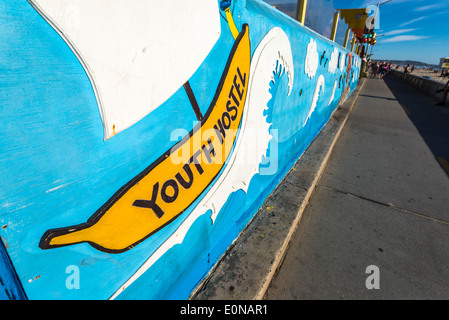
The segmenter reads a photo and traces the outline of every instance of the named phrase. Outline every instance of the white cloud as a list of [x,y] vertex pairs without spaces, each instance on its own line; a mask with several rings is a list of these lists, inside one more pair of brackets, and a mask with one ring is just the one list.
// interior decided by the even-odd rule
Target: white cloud
[[364,2],[360,5],[360,8],[365,8],[369,6],[370,5],[377,5],[377,1],[375,0],[368,0]]
[[[396,30],[395,30],[384,33],[386,36],[390,36],[395,35],[406,33],[416,30],[418,29],[398,29]],[[377,32],[380,33],[380,31]]]
[[396,42],[411,41],[419,40],[429,38],[428,36],[424,36],[408,35],[401,35],[382,40],[382,43]]
[[431,5],[423,6],[415,8],[415,11],[424,11],[426,10],[439,8],[447,6],[445,5],[447,4],[440,3],[439,4],[435,4]]
[[449,13],[449,10],[447,10],[445,11],[437,12],[436,14],[438,15],[445,14]]
[[421,17],[411,20],[400,25],[399,26],[399,27],[403,27],[410,24],[420,21],[424,19],[428,18],[428,16],[425,16]]
[[[370,5],[375,5],[376,7],[378,3],[382,3],[388,0],[365,0],[362,2],[355,2],[357,3],[351,7],[354,8],[364,8]],[[406,3],[416,5],[416,3],[429,1],[427,0],[394,0],[384,5],[389,6],[393,5],[402,4]],[[340,0],[340,2],[343,1],[348,1],[346,0]],[[292,0],[290,0],[290,2],[295,2]]]
[[[377,6],[377,4],[385,1],[373,0],[366,0],[358,7],[362,8],[366,7],[370,5],[374,5]],[[417,1],[415,0],[394,0],[390,3],[384,5],[388,5],[404,3],[414,3]],[[386,1],[388,0],[384,0]],[[420,0],[422,1],[424,0]]]

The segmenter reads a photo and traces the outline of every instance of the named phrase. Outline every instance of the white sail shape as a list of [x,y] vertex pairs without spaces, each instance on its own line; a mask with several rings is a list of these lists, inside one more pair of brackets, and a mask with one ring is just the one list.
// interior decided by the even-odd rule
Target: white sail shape
[[167,100],[171,96],[189,79],[202,63],[220,36],[220,15],[217,1],[205,0],[186,1],[180,0],[29,0],[33,6],[61,36],[73,50],[83,65],[90,79],[95,92],[104,127],[105,140],[136,123]]

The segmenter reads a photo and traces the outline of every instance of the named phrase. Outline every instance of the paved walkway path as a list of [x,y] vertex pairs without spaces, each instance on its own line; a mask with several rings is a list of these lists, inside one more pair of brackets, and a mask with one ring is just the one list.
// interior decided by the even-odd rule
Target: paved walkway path
[[280,268],[266,292],[265,299],[449,299],[449,107],[435,107],[436,101],[397,79],[385,78],[384,80],[367,79],[319,182],[303,215]]

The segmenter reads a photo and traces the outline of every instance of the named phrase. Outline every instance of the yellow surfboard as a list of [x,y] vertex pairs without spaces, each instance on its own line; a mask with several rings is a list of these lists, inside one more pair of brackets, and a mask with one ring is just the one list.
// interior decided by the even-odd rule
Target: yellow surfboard
[[200,196],[219,174],[232,150],[241,121],[246,98],[250,66],[250,46],[248,25],[244,25],[235,41],[214,98],[207,112],[195,128],[178,143],[141,173],[119,190],[98,210],[86,222],[79,225],[49,230],[42,237],[39,245],[43,250],[85,242],[102,251],[114,253],[118,253],[128,250],[172,222]]

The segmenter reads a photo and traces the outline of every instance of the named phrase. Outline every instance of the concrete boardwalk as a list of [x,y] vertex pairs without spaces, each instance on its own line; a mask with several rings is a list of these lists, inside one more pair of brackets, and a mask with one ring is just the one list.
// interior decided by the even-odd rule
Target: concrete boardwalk
[[[387,76],[384,80],[367,79],[337,142],[290,242],[283,261],[265,293],[265,299],[449,299],[449,107],[435,107],[436,100],[414,89],[400,80]],[[367,289],[366,280],[372,273],[366,273],[367,266],[376,266],[379,271],[379,289]]]

